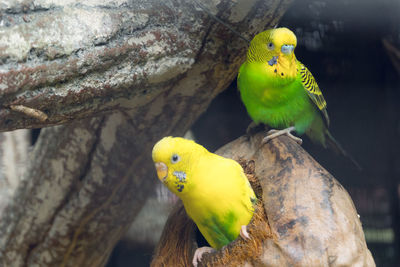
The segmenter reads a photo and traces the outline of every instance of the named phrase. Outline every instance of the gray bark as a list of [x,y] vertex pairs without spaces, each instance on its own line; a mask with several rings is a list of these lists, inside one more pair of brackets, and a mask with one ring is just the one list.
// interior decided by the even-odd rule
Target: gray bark
[[[104,111],[116,109],[131,109],[148,103],[158,95],[168,89],[186,87],[186,94],[181,94],[183,98],[198,90],[207,91],[206,98],[210,99],[232,80],[243,57],[246,44],[221,25],[212,20],[191,1],[161,1],[157,0],[141,1],[104,1],[94,0],[81,3],[74,1],[16,1],[6,1],[0,8],[2,15],[0,57],[1,62],[0,73],[0,131],[22,128],[41,127],[64,123],[79,118],[83,118]],[[275,24],[285,5],[285,1],[243,1],[236,3],[228,1],[218,1],[212,2],[207,6],[214,12],[241,31],[244,36],[251,36],[265,26]],[[19,112],[11,107],[20,105],[43,112],[47,117],[41,118]],[[135,99],[132,104],[126,99]],[[217,85],[219,90],[213,90]]]
[[0,133],[0,211],[3,205],[7,202],[8,197],[13,194],[19,183],[26,162],[30,144],[29,130],[15,130],[17,131]]
[[[152,145],[164,135],[182,135],[216,95],[229,85],[236,75],[239,65],[243,61],[247,45],[223,26],[217,23],[190,1],[138,1],[65,1],[35,0],[25,1],[10,0],[0,3],[0,131],[68,124],[44,129],[20,171],[25,174],[16,176],[12,191],[7,183],[0,183],[0,192],[7,191],[1,198],[0,211],[0,266],[103,266],[116,242],[127,229],[157,182],[150,159]],[[249,38],[266,27],[275,24],[286,8],[288,1],[210,1],[204,2],[209,9]],[[13,175],[7,174],[4,181]]]

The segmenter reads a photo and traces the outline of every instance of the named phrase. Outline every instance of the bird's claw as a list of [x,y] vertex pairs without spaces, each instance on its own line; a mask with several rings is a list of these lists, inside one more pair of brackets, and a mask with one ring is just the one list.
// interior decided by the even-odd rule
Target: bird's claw
[[240,236],[245,240],[249,240],[250,238],[250,236],[248,232],[247,231],[247,227],[246,225],[242,225],[240,231]]
[[287,136],[292,139],[297,143],[300,145],[302,145],[302,141],[303,143],[302,139],[293,135],[289,132],[288,134],[287,132]]
[[203,253],[211,253],[216,251],[216,250],[210,247],[208,247],[204,246],[206,247],[197,248],[194,254],[193,258],[192,263],[194,267],[197,267],[198,263],[201,261]]
[[302,139],[291,134],[291,131],[295,130],[295,127],[291,127],[281,130],[279,130],[273,129],[267,132],[267,135],[263,140],[264,145],[266,143],[272,139],[281,135],[286,135],[292,139],[300,145],[302,144]]
[[272,129],[268,131],[267,134],[267,135],[271,135],[279,131],[280,130]]

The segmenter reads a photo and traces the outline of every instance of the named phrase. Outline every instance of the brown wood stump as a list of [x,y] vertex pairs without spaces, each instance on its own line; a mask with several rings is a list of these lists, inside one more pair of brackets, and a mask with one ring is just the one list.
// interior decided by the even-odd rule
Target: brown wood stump
[[[250,137],[243,136],[219,149],[216,153],[236,160],[242,165],[260,201],[248,229],[252,239],[248,241],[239,238],[215,253],[205,254],[200,266],[313,266],[375,266],[371,253],[367,248],[360,220],[350,196],[338,181],[321,166],[300,146],[286,136],[282,136],[262,145],[263,132]],[[196,236],[196,226],[187,216],[180,201],[171,213],[155,252],[151,266],[191,266],[193,254],[197,247]]]

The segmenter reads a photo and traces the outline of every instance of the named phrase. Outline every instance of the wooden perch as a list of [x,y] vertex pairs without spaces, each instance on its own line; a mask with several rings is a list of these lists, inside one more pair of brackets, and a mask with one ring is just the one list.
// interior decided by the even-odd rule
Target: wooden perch
[[[376,266],[366,244],[361,224],[353,203],[346,190],[300,146],[285,136],[274,139],[265,145],[260,144],[264,134],[260,133],[251,137],[243,136],[219,149],[217,153],[223,156],[235,159],[241,163],[260,201],[260,205],[248,228],[252,238],[249,242],[239,238],[216,253],[204,255],[201,266],[302,266],[307,267],[318,266]],[[178,203],[167,222],[153,259],[152,266],[189,266],[194,252],[197,247],[195,234],[196,226],[187,216],[180,202]]]

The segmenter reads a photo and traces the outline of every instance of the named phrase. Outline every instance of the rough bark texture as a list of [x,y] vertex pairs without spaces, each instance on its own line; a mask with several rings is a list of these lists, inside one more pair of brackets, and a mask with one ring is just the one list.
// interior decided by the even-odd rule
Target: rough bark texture
[[[258,180],[262,190],[256,190],[263,204],[265,213],[264,218],[266,225],[262,228],[253,228],[260,225],[257,218],[253,218],[248,228],[252,237],[251,241],[245,241],[240,238],[219,251],[211,254],[205,254],[201,266],[333,266],[375,266],[372,256],[366,245],[361,223],[351,199],[346,190],[306,152],[292,140],[284,136],[274,139],[265,145],[260,145],[264,134],[258,134],[249,138],[245,136],[234,141],[218,150],[218,154],[241,161],[247,161],[254,165],[253,175]],[[173,231],[164,231],[163,235],[155,254],[152,266],[167,266],[178,257],[183,259],[179,262],[174,262],[174,266],[184,266],[190,261],[196,247],[194,232],[195,226],[188,218],[184,211],[183,207],[180,203],[170,217],[165,228]],[[242,249],[261,242],[261,249]],[[168,245],[168,254],[165,254],[165,245]],[[180,237],[176,233],[183,233]],[[260,240],[261,235],[265,237]]]
[[13,194],[19,183],[22,174],[24,169],[24,165],[26,162],[29,149],[30,145],[30,141],[29,130],[15,130],[17,131],[0,133],[0,210],[2,210],[3,205],[6,203],[8,198]]
[[[161,1],[157,0],[139,1],[100,1],[94,0],[81,3],[77,1],[52,1],[48,0],[32,1],[7,1],[0,6],[1,19],[0,36],[0,131],[22,128],[41,127],[68,122],[74,119],[87,117],[99,112],[118,108],[127,109],[147,104],[159,94],[173,89],[182,91],[177,101],[182,101],[200,91],[204,92],[193,104],[192,109],[205,108],[203,104],[233,80],[239,65],[243,60],[246,44],[224,27],[213,20],[192,1]],[[275,24],[287,5],[287,1],[243,1],[238,2],[226,1],[211,1],[207,6],[210,10],[231,24],[246,36],[252,36],[266,26]],[[17,104],[43,112],[47,117],[40,118],[13,109]],[[133,103],[125,99],[136,99]]]
[[[71,122],[67,125],[43,129],[24,167],[19,170],[25,174],[15,179],[14,190],[8,190],[7,183],[0,183],[1,191],[9,192],[7,197],[2,197],[0,208],[0,266],[100,266],[104,265],[115,243],[127,229],[150,193],[156,180],[150,158],[151,147],[162,135],[182,135],[216,95],[233,80],[244,57],[246,44],[195,6],[193,2],[175,0],[91,1],[10,0],[0,3],[0,131],[47,126]],[[277,22],[289,1],[240,1],[210,1],[205,3],[209,9],[248,37]]]

